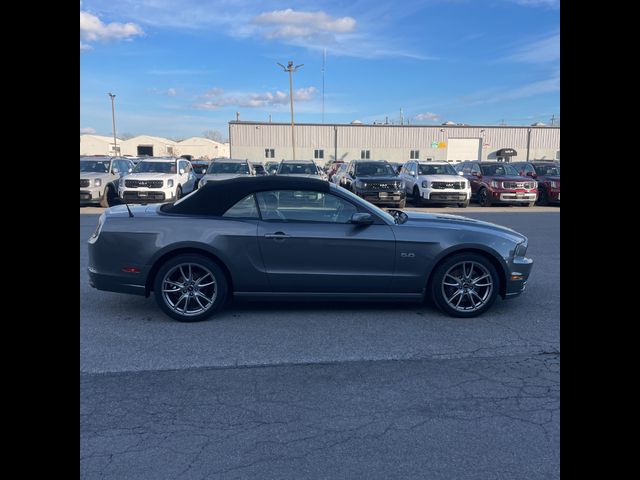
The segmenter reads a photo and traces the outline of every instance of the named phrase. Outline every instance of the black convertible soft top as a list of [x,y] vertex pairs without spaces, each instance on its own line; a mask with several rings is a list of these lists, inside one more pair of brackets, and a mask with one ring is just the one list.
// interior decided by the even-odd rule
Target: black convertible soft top
[[162,205],[161,212],[173,214],[215,216],[222,216],[228,209],[247,196],[256,192],[276,190],[310,190],[325,193],[329,192],[329,182],[319,179],[300,177],[276,176],[239,177],[231,179],[211,182],[207,183],[192,194],[187,196],[176,204],[173,203]]

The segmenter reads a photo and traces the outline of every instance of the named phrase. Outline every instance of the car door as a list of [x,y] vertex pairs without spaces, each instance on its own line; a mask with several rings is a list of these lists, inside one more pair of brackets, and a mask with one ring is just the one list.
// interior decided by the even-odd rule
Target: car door
[[363,210],[347,199],[331,193],[282,190],[256,193],[261,216],[258,226],[258,240],[270,285],[273,291],[279,292],[348,293],[381,293],[390,291],[393,276],[395,256],[395,238],[390,226],[378,219],[372,225],[356,225],[350,223],[352,214]]

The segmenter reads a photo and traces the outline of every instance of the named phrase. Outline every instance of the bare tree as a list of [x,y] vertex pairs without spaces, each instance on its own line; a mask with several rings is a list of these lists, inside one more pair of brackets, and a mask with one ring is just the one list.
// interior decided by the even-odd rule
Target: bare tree
[[216,130],[207,130],[203,132],[203,137],[220,143],[224,143],[227,141],[226,139],[220,131]]

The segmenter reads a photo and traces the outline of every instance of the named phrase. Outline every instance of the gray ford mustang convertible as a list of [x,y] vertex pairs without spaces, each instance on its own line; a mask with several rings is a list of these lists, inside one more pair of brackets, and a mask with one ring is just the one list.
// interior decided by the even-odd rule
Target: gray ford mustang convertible
[[524,290],[533,261],[526,257],[527,238],[511,229],[459,216],[382,210],[344,189],[325,181],[308,178],[263,176],[231,179],[212,183],[173,203],[150,205],[120,205],[107,209],[100,217],[97,228],[89,240],[89,275],[91,285],[97,289],[148,296],[153,291],[161,309],[174,319],[188,322],[204,320],[222,307],[229,297],[353,300],[365,299],[422,301],[427,294],[441,310],[455,317],[471,317],[485,312],[499,295],[505,298],[516,296]]

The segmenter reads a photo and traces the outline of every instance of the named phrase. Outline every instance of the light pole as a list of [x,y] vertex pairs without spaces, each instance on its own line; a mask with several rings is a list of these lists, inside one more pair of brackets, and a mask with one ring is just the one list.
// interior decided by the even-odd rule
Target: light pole
[[108,94],[111,100],[112,106],[112,124],[113,128],[114,146],[114,156],[117,156],[118,149],[117,144],[116,134],[115,119],[114,98],[115,100],[116,95],[109,92]]
[[291,116],[291,127],[292,149],[292,153],[293,157],[292,160],[295,160],[295,145],[294,122],[293,94],[292,83],[292,73],[296,72],[298,68],[303,67],[303,63],[294,67],[293,65],[293,61],[289,61],[287,67],[279,63],[277,63],[284,71],[289,73],[290,87],[290,94]]

